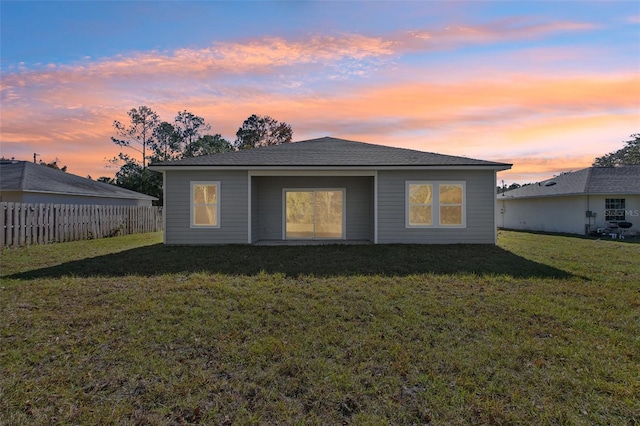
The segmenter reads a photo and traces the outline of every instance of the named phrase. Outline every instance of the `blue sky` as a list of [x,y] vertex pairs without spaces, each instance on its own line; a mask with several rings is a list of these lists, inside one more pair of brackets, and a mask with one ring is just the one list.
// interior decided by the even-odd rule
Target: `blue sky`
[[36,151],[48,162],[56,157],[74,173],[96,177],[115,173],[105,167],[105,159],[115,157],[119,148],[110,142],[113,120],[124,120],[128,109],[147,104],[168,121],[184,108],[205,118],[214,132],[232,140],[239,125],[251,114],[269,115],[292,125],[295,140],[327,135],[402,147],[514,163],[514,168],[498,178],[522,183],[589,166],[593,158],[621,147],[630,134],[640,132],[640,2],[481,2],[149,2],[5,2],[0,2],[0,69],[2,73],[0,135],[2,156],[29,160]]

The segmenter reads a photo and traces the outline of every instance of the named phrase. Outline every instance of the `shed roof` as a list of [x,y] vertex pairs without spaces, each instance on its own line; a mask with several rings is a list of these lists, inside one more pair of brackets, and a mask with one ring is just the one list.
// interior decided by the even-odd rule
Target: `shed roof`
[[173,161],[155,163],[150,167],[162,170],[168,170],[174,167],[200,168],[198,167],[248,168],[275,167],[290,168],[301,167],[305,168],[316,167],[365,167],[378,168],[419,166],[420,167],[457,167],[470,166],[501,170],[511,168],[510,164],[500,163],[455,156],[445,155],[408,149],[385,146],[329,137],[315,139],[245,150],[196,157]]
[[614,167],[593,167],[563,174],[548,180],[514,189],[499,195],[500,198],[512,199],[587,194],[608,194],[615,195],[640,194],[640,164]]
[[0,191],[13,191],[36,192],[81,196],[145,200],[156,200],[157,198],[119,187],[85,178],[31,162],[10,160],[0,162]]

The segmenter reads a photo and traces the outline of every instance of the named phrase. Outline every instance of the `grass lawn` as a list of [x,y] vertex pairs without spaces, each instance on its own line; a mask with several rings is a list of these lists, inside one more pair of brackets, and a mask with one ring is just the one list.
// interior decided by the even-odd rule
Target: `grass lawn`
[[230,246],[218,247],[163,247],[160,234],[132,235],[106,239],[2,250],[0,260],[0,425],[98,424],[566,424],[636,425],[640,423],[640,244],[501,231],[498,246],[349,246],[277,247]]

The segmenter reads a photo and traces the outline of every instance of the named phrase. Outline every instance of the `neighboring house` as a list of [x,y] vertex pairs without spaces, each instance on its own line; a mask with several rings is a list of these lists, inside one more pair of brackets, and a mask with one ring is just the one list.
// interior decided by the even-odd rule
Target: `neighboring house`
[[621,222],[632,223],[632,227],[625,232],[633,234],[640,230],[640,166],[621,166],[617,167],[593,167],[561,175],[539,183],[528,185],[497,195],[497,222],[499,227],[510,229],[583,234],[611,228]]
[[0,160],[0,202],[35,203],[96,205],[127,205],[150,206],[157,198],[108,184],[95,181],[45,166],[24,161],[6,160]]
[[377,243],[465,243],[494,244],[496,240],[495,207],[496,171],[509,169],[512,165],[324,137],[317,139],[154,164],[150,168],[164,173],[165,244],[204,244],[255,243],[261,241],[366,241]]

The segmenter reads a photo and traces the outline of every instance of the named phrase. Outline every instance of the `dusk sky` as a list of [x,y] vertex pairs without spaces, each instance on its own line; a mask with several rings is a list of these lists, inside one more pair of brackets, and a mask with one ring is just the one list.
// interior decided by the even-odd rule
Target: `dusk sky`
[[1,29],[0,155],[30,161],[35,151],[47,163],[57,158],[74,175],[113,176],[116,170],[106,168],[106,160],[117,155],[121,148],[111,142],[114,120],[127,121],[126,111],[145,104],[158,112],[162,120],[172,121],[178,111],[186,110],[205,118],[212,130],[233,142],[237,129],[250,114],[267,115],[292,125],[294,141],[327,136],[515,164],[512,170],[499,173],[498,179],[507,183],[540,181],[559,173],[589,167],[596,157],[621,148],[632,133],[640,133],[640,1],[558,2],[485,1],[351,2],[178,2],[128,1],[0,2]]

